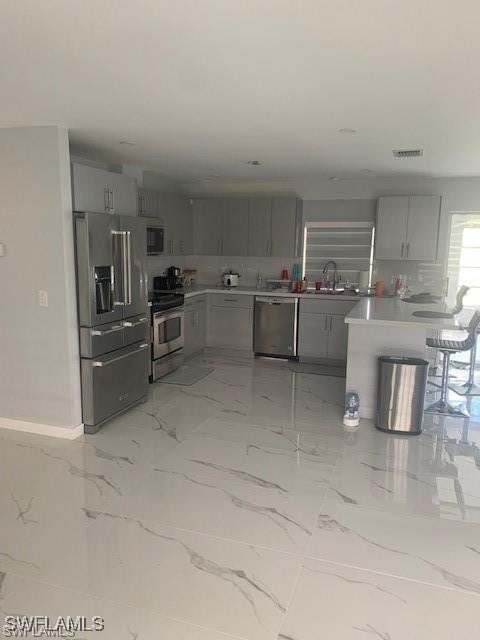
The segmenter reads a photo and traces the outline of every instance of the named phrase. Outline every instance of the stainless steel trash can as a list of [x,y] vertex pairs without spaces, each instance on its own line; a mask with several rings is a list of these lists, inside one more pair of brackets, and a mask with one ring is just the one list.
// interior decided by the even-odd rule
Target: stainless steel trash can
[[408,434],[421,434],[428,370],[428,361],[418,358],[390,356],[380,356],[378,362],[377,403],[376,420],[375,424],[377,428],[384,431]]

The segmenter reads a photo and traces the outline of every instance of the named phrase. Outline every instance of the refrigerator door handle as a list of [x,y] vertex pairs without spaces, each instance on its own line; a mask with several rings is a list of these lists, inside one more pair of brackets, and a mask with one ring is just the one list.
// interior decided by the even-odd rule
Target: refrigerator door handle
[[[127,243],[126,236],[127,232],[125,231],[111,230],[114,253],[114,260],[115,264],[114,269],[118,266],[120,267],[121,275],[121,295],[116,299],[114,295],[114,306],[125,306],[127,303],[126,299],[127,295],[128,287],[127,283],[128,281],[127,264],[125,258],[127,250],[126,251]],[[115,240],[119,237],[121,246],[119,254],[120,256],[120,265],[117,261],[118,255],[116,251],[117,244]],[[115,284],[114,292],[117,293],[117,285]],[[114,278],[114,282],[117,283],[117,278]]]
[[126,291],[125,303],[128,305],[132,304],[132,245],[131,232],[126,230],[125,235],[125,252],[123,258],[125,263],[126,287],[125,291]]

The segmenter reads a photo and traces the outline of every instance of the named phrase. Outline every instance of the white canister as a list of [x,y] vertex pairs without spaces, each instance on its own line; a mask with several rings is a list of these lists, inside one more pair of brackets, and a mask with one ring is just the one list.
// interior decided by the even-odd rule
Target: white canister
[[225,287],[234,287],[238,286],[239,282],[239,275],[237,274],[224,274],[223,277],[223,283]]

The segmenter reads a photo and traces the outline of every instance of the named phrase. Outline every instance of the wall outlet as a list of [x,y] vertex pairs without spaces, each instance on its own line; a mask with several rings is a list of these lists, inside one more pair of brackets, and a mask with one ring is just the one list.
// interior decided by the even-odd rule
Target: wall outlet
[[48,291],[44,290],[39,290],[38,293],[38,298],[39,306],[44,307],[48,307]]

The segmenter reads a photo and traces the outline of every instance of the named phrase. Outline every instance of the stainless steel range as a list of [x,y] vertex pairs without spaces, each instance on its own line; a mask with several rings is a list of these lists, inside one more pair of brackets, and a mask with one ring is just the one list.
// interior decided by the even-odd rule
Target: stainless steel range
[[154,290],[148,295],[151,303],[152,354],[150,382],[155,381],[179,367],[182,363],[184,358],[183,350],[184,342],[184,312],[183,308],[184,300],[183,294],[162,290]]

